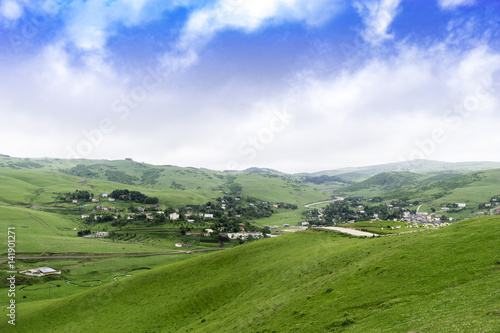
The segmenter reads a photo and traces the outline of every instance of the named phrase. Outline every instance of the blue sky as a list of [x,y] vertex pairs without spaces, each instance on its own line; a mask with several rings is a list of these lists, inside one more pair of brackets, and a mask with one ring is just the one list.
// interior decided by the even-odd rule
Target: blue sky
[[0,135],[0,153],[23,157],[44,157],[108,159],[132,158],[149,163],[224,169],[243,169],[251,166],[268,167],[288,172],[316,171],[341,167],[377,164],[420,158],[451,161],[498,160],[494,143],[499,142],[500,80],[500,2],[481,0],[275,0],[161,1],[157,0],[71,1],[0,0],[0,115],[4,121]]

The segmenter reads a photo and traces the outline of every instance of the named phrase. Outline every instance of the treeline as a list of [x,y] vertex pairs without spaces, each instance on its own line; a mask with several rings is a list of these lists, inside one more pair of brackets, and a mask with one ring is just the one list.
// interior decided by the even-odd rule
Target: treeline
[[333,182],[350,183],[339,177],[335,176],[321,175],[323,176],[310,177],[312,176],[307,176],[303,178],[303,182],[307,182],[312,183],[319,185],[328,182]]
[[114,190],[110,195],[111,197],[117,199],[115,200],[131,201],[136,203],[151,204],[157,204],[159,201],[159,199],[155,197],[149,197],[142,193],[138,191],[130,191],[127,189],[123,189],[125,190]]
[[81,201],[89,201],[93,198],[93,193],[88,192],[90,191],[82,190],[76,190],[75,192],[71,193],[58,193],[56,197],[56,200],[62,202],[70,202],[75,199]]

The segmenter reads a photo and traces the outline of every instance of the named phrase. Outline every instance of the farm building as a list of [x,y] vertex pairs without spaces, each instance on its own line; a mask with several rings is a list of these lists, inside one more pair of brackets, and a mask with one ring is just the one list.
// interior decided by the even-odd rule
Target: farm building
[[55,269],[48,267],[38,267],[40,268],[36,268],[18,272],[21,274],[32,276],[42,276],[54,274],[61,274],[61,271],[56,271]]

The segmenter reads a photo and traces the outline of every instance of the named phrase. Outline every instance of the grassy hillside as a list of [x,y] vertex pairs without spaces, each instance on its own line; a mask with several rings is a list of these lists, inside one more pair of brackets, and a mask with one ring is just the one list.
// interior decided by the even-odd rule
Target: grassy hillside
[[410,189],[406,189],[385,193],[382,197],[395,199],[400,198],[410,198],[413,200],[418,200],[425,203],[424,210],[432,207],[438,210],[443,206],[455,203],[467,203],[467,209],[464,209],[461,215],[472,212],[477,210],[480,203],[488,203],[492,197],[500,194],[500,169],[495,169],[470,173],[431,183]]
[[[326,332],[330,331],[357,332],[403,332],[414,331],[437,332],[496,332],[500,326],[500,263],[498,239],[500,232],[500,220],[496,218],[484,218],[460,222],[444,229],[399,236],[358,239],[323,231],[303,232],[251,243],[235,248],[173,264],[136,275],[84,293],[61,299],[20,304],[17,309],[19,314],[16,330],[24,332],[247,332]],[[0,324],[1,332],[14,332],[3,320]]]
[[0,156],[0,201],[9,204],[44,204],[52,202],[54,192],[69,192],[78,189],[85,189],[95,193],[108,193],[114,189],[125,188],[142,192],[150,196],[158,197],[162,203],[172,206],[183,204],[202,204],[229,191],[228,184],[233,182],[242,185],[241,194],[269,201],[279,201],[293,203],[306,203],[323,200],[330,197],[323,192],[315,190],[280,175],[256,172],[253,168],[248,171],[231,174],[206,169],[184,168],[173,166],[157,166],[130,161],[35,159],[23,159]]
[[389,192],[401,189],[411,188],[458,176],[461,173],[453,172],[438,172],[426,173],[400,172],[396,172],[384,172],[352,185],[339,189],[337,193],[341,193],[352,196],[379,196]]

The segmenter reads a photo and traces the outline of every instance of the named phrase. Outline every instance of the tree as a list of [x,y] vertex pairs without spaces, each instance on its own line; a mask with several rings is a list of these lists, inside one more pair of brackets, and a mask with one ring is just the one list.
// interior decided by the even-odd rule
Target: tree
[[242,192],[243,188],[241,184],[237,183],[233,183],[229,185],[229,189],[232,194],[234,195],[238,195]]

